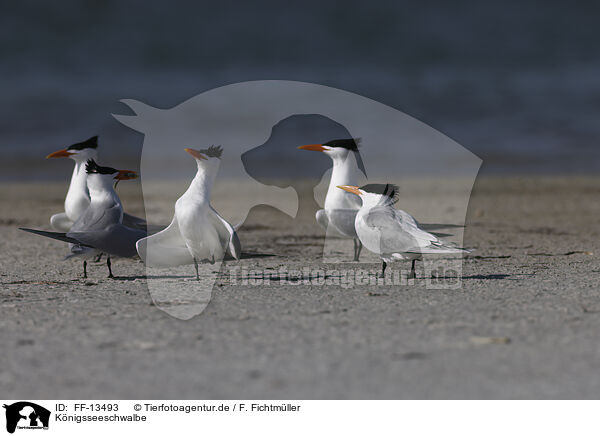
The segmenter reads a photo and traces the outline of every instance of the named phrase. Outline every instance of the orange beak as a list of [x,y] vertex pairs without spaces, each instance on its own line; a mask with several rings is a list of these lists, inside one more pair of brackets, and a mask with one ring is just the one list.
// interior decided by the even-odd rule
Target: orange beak
[[336,187],[346,191],[360,196],[361,194],[359,190],[359,187],[355,186],[347,185],[341,185]]
[[116,180],[127,180],[134,179],[138,178],[138,174],[134,171],[126,170],[119,170],[117,174],[114,178]]
[[46,159],[55,158],[59,158],[68,157],[76,153],[71,152],[66,149],[62,149],[52,153],[46,156]]
[[311,144],[307,145],[299,146],[298,149],[314,151],[318,151],[322,152],[326,150],[325,149],[322,144]]
[[190,148],[183,149],[195,158],[198,159],[208,160],[206,156],[203,155],[200,151]]

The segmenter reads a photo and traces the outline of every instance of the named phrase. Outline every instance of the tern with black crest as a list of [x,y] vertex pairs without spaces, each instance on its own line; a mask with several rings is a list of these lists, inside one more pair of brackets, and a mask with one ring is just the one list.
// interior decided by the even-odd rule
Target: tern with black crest
[[198,262],[208,262],[212,264],[223,259],[226,253],[237,260],[241,256],[241,247],[239,239],[233,227],[213,209],[210,203],[211,191],[219,169],[222,152],[222,147],[211,146],[207,149],[199,150],[188,148],[184,150],[195,159],[197,166],[197,173],[187,190],[175,203],[175,212],[171,224],[162,231],[138,241],[137,248],[139,254],[146,264],[152,267],[165,267],[194,264],[196,271],[196,279],[199,279]]
[[345,185],[337,186],[342,190],[362,198],[362,205],[355,218],[355,226],[358,237],[364,246],[370,251],[379,255],[382,260],[382,275],[384,275],[387,263],[397,260],[411,260],[412,262],[409,278],[416,278],[415,262],[422,259],[422,254],[453,254],[468,253],[464,249],[456,247],[452,244],[444,242],[434,235],[420,228],[416,222],[408,213],[393,208],[398,196],[398,186],[390,184],[368,184],[361,187]]
[[123,212],[121,202],[114,188],[115,181],[133,179],[138,176],[134,171],[124,170],[117,170],[113,168],[100,166],[92,158],[85,165],[87,176],[86,181],[90,196],[90,204],[67,232],[49,232],[38,230],[22,228],[20,229],[28,232],[56,239],[71,244],[71,254],[67,258],[77,257],[83,260],[83,268],[84,278],[87,278],[87,260],[101,253],[107,253],[107,265],[110,278],[114,278],[111,267],[111,256],[118,257],[132,257],[137,255],[136,248],[136,242],[147,235],[145,230],[129,227],[123,224]]
[[69,231],[74,222],[82,215],[89,205],[90,201],[87,185],[87,174],[85,170],[85,165],[88,159],[97,159],[98,136],[94,136],[85,141],[71,145],[67,148],[49,154],[46,158],[71,158],[75,163],[75,165],[68,190],[65,198],[64,207],[65,211],[54,215],[50,219],[51,226],[56,230],[64,232]]
[[359,177],[359,165],[364,174],[364,171],[358,150],[359,138],[334,140],[321,144],[302,145],[298,149],[322,152],[331,158],[333,165],[331,177],[323,209],[316,211],[316,220],[323,228],[332,230],[335,235],[354,240],[354,253],[353,260],[358,262],[362,245],[357,235],[354,224],[357,211],[361,208],[361,202],[359,198],[344,191],[337,189],[337,185],[355,185]]
[[[48,155],[46,159],[59,158],[71,158],[75,163],[75,165],[65,200],[64,205],[65,211],[51,216],[50,222],[53,229],[62,232],[66,232],[70,230],[73,225],[86,210],[90,203],[90,195],[87,182],[86,162],[90,159],[97,161],[98,136],[94,136],[84,141],[74,144],[64,149],[59,150]],[[144,219],[124,213],[123,218],[124,224],[130,227],[146,230],[146,223]],[[116,179],[115,184],[119,182]]]

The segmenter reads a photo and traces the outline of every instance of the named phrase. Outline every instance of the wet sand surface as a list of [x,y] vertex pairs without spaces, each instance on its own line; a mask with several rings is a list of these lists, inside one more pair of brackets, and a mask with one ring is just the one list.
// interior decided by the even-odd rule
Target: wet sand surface
[[[340,264],[329,265],[322,263],[323,232],[315,227],[311,208],[303,208],[295,221],[271,207],[255,207],[239,232],[245,251],[273,256],[247,258],[224,265],[217,278],[210,303],[202,314],[186,322],[172,317],[155,307],[148,290],[144,266],[139,260],[117,259],[112,263],[117,280],[108,279],[104,262],[88,266],[89,279],[81,279],[81,262],[62,260],[68,250],[63,243],[20,232],[18,226],[48,229],[49,215],[60,211],[66,186],[62,183],[2,184],[0,219],[0,345],[4,351],[0,366],[0,389],[6,398],[59,399],[77,398],[256,399],[445,399],[600,398],[600,267],[598,263],[600,220],[600,178],[478,178],[468,209],[464,246],[476,249],[463,263],[461,289],[429,289],[424,276],[403,285],[320,286],[312,284],[282,284],[275,279],[259,287],[233,278],[242,269],[306,268],[347,271],[358,266],[348,261],[353,248],[351,241],[339,241]],[[119,187],[127,212],[144,214],[138,185]],[[366,253],[359,267],[377,271],[380,266],[375,256]],[[173,205],[164,203],[164,219],[169,220]],[[407,265],[396,263],[391,270],[406,269]],[[231,202],[235,205],[235,190],[231,190]]]

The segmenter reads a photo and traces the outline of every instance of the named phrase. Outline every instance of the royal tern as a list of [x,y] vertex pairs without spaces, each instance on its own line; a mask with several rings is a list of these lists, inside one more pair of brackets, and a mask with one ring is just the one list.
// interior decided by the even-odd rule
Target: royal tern
[[412,260],[411,271],[408,278],[415,278],[415,262],[422,259],[422,254],[454,254],[468,252],[463,249],[455,247],[442,241],[432,234],[420,228],[416,222],[408,213],[393,208],[398,196],[398,186],[390,184],[368,184],[361,187],[344,185],[338,187],[342,190],[359,196],[362,200],[362,205],[356,216],[355,223],[356,232],[362,243],[367,249],[380,256],[382,260],[382,276],[384,275],[387,263],[397,260]]
[[75,165],[65,200],[64,204],[65,212],[52,215],[50,221],[51,225],[55,230],[65,232],[69,230],[73,224],[83,213],[90,204],[89,193],[87,186],[87,175],[85,169],[85,164],[88,159],[97,159],[98,136],[94,136],[85,141],[74,144],[65,149],[59,150],[48,155],[46,159],[55,158],[63,158],[67,157],[75,161]]
[[354,261],[358,261],[363,246],[357,235],[354,224],[356,215],[362,203],[359,198],[344,191],[337,189],[337,185],[355,185],[359,176],[358,159],[358,147],[359,139],[338,139],[321,144],[300,145],[299,149],[317,151],[321,152],[329,156],[333,162],[331,178],[325,200],[324,207],[316,212],[316,221],[325,229],[332,228],[335,235],[353,239],[354,243]]
[[137,178],[137,174],[133,171],[98,166],[94,160],[90,159],[86,164],[87,184],[90,196],[90,202],[88,207],[66,233],[51,232],[22,228],[21,230],[71,243],[71,255],[66,258],[76,257],[83,258],[83,264],[84,278],[87,278],[87,260],[101,253],[106,253],[109,278],[114,278],[111,267],[111,256],[120,257],[132,257],[137,255],[135,244],[140,239],[148,235],[145,230],[127,227],[123,222],[123,213],[121,201],[114,189],[114,181]]
[[[46,159],[55,158],[69,158],[75,161],[75,165],[70,184],[64,203],[65,212],[52,215],[50,221],[52,228],[58,231],[65,232],[69,231],[73,225],[86,210],[90,203],[90,195],[87,183],[86,162],[90,159],[97,160],[98,136],[93,136],[85,141],[74,144],[65,149],[59,150],[48,155]],[[123,223],[130,227],[146,230],[146,223],[144,219],[124,213],[123,218]],[[120,180],[115,180],[115,185]]]
[[207,261],[212,264],[222,259],[226,252],[236,259],[240,259],[241,247],[239,239],[233,227],[214,210],[210,204],[211,192],[219,167],[223,148],[212,146],[207,149],[197,150],[189,148],[184,149],[197,161],[197,173],[186,192],[175,202],[175,212],[171,223],[165,230],[137,241],[137,249],[140,256],[148,266],[162,267],[194,264],[196,271],[196,279],[199,279],[198,262]]

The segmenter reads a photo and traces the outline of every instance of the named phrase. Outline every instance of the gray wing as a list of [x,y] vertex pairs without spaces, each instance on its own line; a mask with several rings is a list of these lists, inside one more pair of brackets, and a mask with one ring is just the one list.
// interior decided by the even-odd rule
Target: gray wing
[[465,225],[455,224],[433,223],[426,223],[428,224],[419,223],[418,226],[424,230],[430,231],[433,230],[438,230],[456,228],[465,228]]
[[18,228],[21,230],[31,233],[55,239],[64,242],[79,245],[85,245],[76,239],[68,236],[67,237],[66,233],[44,231],[26,228]]
[[214,213],[211,216],[222,244],[226,247],[226,252],[236,259],[240,259],[241,253],[241,243],[237,234],[234,228],[211,207],[211,211]]
[[96,207],[91,204],[73,225],[70,230],[72,232],[102,230],[107,228],[112,225],[119,224],[122,219],[122,208],[118,203],[109,208],[104,208]]
[[398,219],[402,222],[408,224],[412,224],[416,226],[421,226],[418,222],[413,216],[406,212],[402,210],[392,208],[397,218]]
[[74,239],[87,246],[95,248],[105,253],[116,256],[123,257],[132,257],[137,255],[136,246],[137,241],[147,236],[147,232],[137,229],[132,229],[121,224],[114,224],[102,230],[88,231],[74,231],[68,232],[66,236]]
[[403,210],[395,209],[397,215],[398,215],[407,223],[411,223],[418,228],[425,231],[429,232],[433,235],[437,237],[445,236],[449,236],[449,234],[432,232],[434,230],[446,229],[453,228],[465,227],[461,225],[452,224],[434,223],[430,223],[424,224],[419,222],[412,216]]
[[379,244],[381,253],[396,253],[414,251],[418,251],[420,247],[424,247],[439,242],[436,237],[418,228],[411,220],[406,217],[407,213],[400,213],[391,207],[379,206],[372,209],[365,218],[365,223],[370,227],[375,230],[379,238]]
[[123,219],[122,223],[126,226],[131,228],[135,228],[145,230],[147,225],[146,220],[126,213],[123,213]]
[[319,225],[326,230],[327,230],[328,225],[329,221],[326,211],[324,209],[320,209],[319,211],[318,209],[315,215],[316,220]]
[[148,232],[148,234],[153,234],[163,230],[168,226],[160,225],[149,225],[145,219],[138,217],[125,213],[123,213],[123,218],[122,223],[126,226],[134,229],[143,230]]
[[355,226],[355,222],[358,209],[331,209],[326,211],[329,218],[329,222],[334,226],[337,231],[346,236],[356,238],[357,236]]

